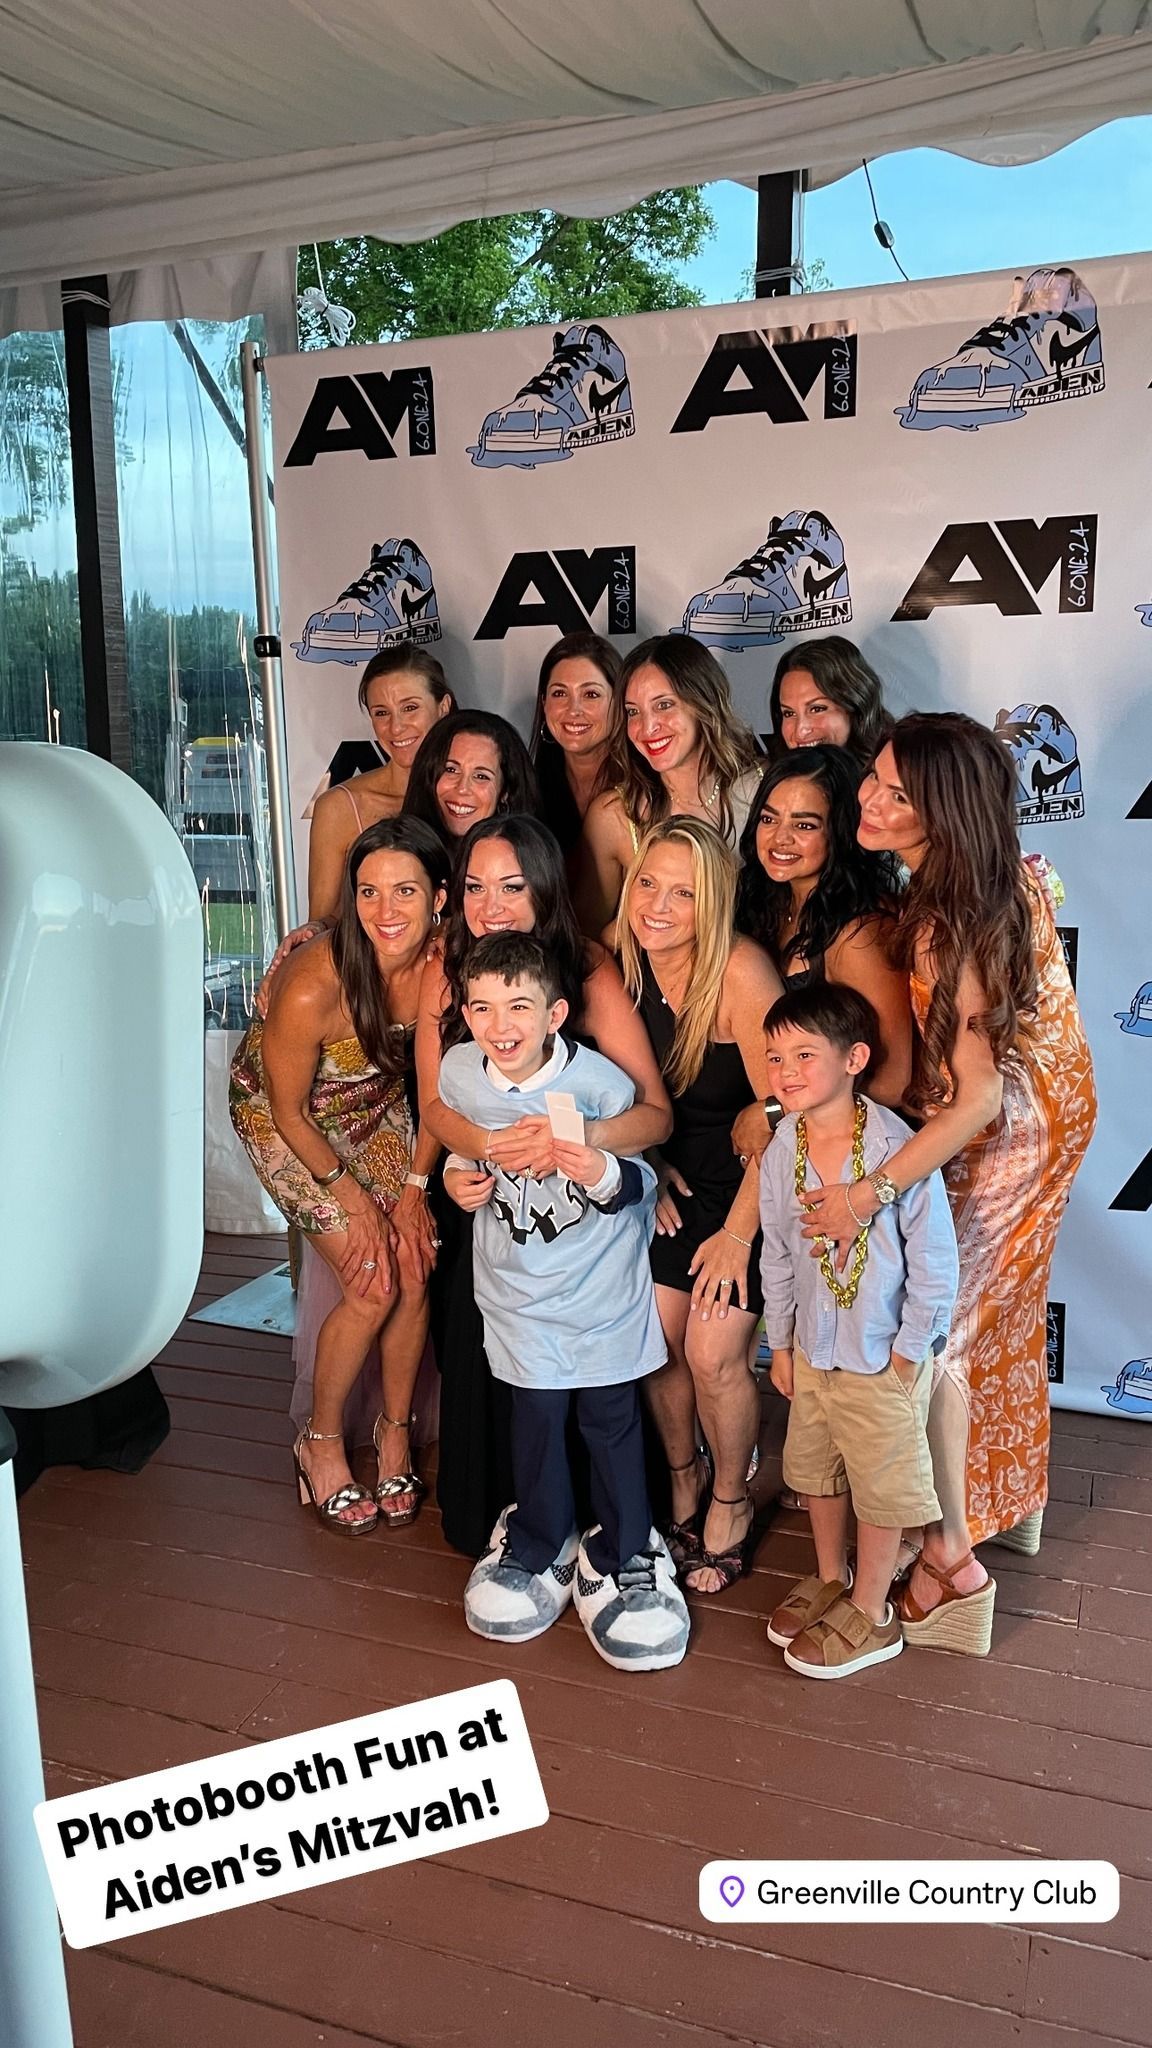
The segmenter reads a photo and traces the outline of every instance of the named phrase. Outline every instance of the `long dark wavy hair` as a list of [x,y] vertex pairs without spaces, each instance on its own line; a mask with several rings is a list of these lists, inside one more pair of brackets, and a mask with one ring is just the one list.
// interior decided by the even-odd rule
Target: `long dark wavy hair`
[[898,721],[890,738],[900,780],[927,842],[927,850],[906,891],[891,950],[894,962],[911,973],[919,939],[930,943],[936,982],[916,1055],[908,1101],[921,1109],[945,1100],[949,1065],[958,1032],[957,991],[962,967],[970,961],[987,997],[987,1008],[973,1023],[987,1037],[997,1066],[1011,1053],[1038,995],[1031,913],[1023,879],[1015,812],[1015,777],[1009,750],[989,728],[961,713],[914,713]]
[[[621,655],[609,640],[590,630],[581,630],[565,635],[548,649],[541,664],[529,749],[539,782],[541,806],[566,855],[572,851],[581,837],[583,821],[567,780],[564,751],[549,735],[545,713],[546,692],[555,668],[566,659],[586,659],[596,666],[613,695],[613,716],[619,717],[619,701],[614,692],[621,665]],[[611,785],[610,760],[606,758],[593,789],[593,797]]]
[[368,710],[367,696],[369,687],[374,680],[395,675],[411,674],[421,678],[437,705],[449,700],[455,710],[456,701],[440,661],[425,649],[408,643],[383,650],[369,660],[361,675],[358,692],[361,709]]
[[609,756],[608,786],[620,789],[624,810],[631,821],[642,828],[666,820],[673,807],[660,777],[628,739],[624,705],[626,686],[639,669],[650,664],[661,671],[676,697],[682,701],[699,725],[701,741],[700,785],[705,794],[718,783],[718,806],[714,821],[727,838],[733,832],[731,789],[742,774],[758,764],[759,751],[753,733],[734,712],[727,675],[710,650],[683,633],[656,636],[639,644],[624,660],[615,687],[620,716]]
[[[895,916],[901,877],[900,863],[891,854],[869,852],[857,842],[859,767],[845,748],[822,745],[785,752],[766,772],[757,791],[739,847],[742,864],[736,904],[736,928],[754,939],[770,953],[783,975],[791,971],[794,961],[819,961],[842,931],[860,920],[879,915]],[[757,858],[756,841],[760,812],[774,791],[789,781],[810,780],[823,792],[827,805],[827,858],[816,885],[804,903],[796,934],[782,947],[779,935],[792,905],[790,885],[772,881]]]
[[498,812],[536,813],[540,805],[535,772],[525,744],[513,726],[501,716],[478,709],[457,710],[437,722],[424,737],[412,763],[402,815],[420,819],[442,838],[448,837],[436,798],[436,786],[458,736],[467,734],[485,738],[494,744],[500,768],[501,786],[497,804]]
[[464,963],[475,942],[465,918],[465,884],[470,860],[477,845],[487,839],[503,839],[512,847],[531,895],[536,915],[532,931],[556,964],[563,995],[570,1006],[566,1029],[573,1036],[579,1032],[584,1005],[584,983],[590,967],[588,945],[579,931],[570,898],[563,854],[555,835],[532,815],[512,814],[483,820],[473,826],[460,845],[449,886],[443,965],[450,997],[441,1019],[441,1042],[443,1049],[466,1040],[469,1034],[461,1010],[465,998]]
[[770,692],[769,708],[773,732],[782,747],[780,689],[784,677],[793,670],[803,670],[811,674],[819,689],[850,717],[850,733],[845,747],[867,767],[890,736],[894,721],[884,704],[884,683],[856,645],[844,636],[829,635],[819,639],[806,640],[790,647],[778,662]]
[[440,837],[418,819],[401,816],[383,821],[367,829],[353,843],[346,862],[337,924],[331,935],[331,956],[359,1042],[368,1060],[386,1076],[394,1078],[403,1073],[405,1064],[404,1046],[390,1013],[387,992],[371,943],[358,917],[356,893],[360,869],[367,858],[382,851],[413,855],[427,875],[433,898],[449,882],[450,862]]

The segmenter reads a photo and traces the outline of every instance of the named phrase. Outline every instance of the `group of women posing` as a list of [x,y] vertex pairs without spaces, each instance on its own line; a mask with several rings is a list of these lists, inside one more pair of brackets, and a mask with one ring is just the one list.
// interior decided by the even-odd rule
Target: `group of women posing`
[[[782,658],[771,690],[768,753],[735,714],[722,668],[688,636],[649,639],[622,661],[609,643],[588,632],[560,640],[543,663],[529,748],[501,717],[457,709],[438,662],[421,649],[395,649],[368,663],[359,694],[388,762],[321,797],[311,827],[310,924],[283,944],[272,967],[266,1017],[253,1023],[233,1067],[233,1118],[272,1197],[320,1254],[340,1292],[317,1337],[311,1415],[294,1448],[300,1497],[345,1536],[413,1519],[422,1489],[408,1444],[412,1393],[431,1318],[441,1384],[438,1496],[447,1540],[476,1555],[511,1493],[503,1391],[488,1375],[471,1284],[470,1220],[443,1200],[434,1178],[441,1147],[537,1175],[551,1171],[551,1128],[535,1117],[492,1135],[449,1111],[438,1096],[440,1054],[464,1034],[462,968],[472,940],[498,930],[535,931],[561,962],[571,1033],[594,1044],[632,1078],[635,1106],[588,1133],[588,1142],[621,1155],[649,1151],[661,1174],[652,1270],[669,1363],[644,1383],[666,1477],[666,1532],[689,1591],[719,1594],[750,1564],[756,1526],[749,1491],[761,1410],[752,1366],[759,1313],[757,1167],[780,1111],[771,1096],[761,1020],[782,987],[825,976],[866,994],[880,1017],[884,1049],[867,1090],[919,1126],[888,1166],[900,1186],[944,1167],[960,1243],[961,1293],[951,1336],[937,1366],[929,1430],[942,1522],[921,1533],[904,1606],[922,1641],[952,1642],[950,1610],[988,1585],[971,1545],[990,1538],[1035,1550],[1047,1485],[1046,1293],[1057,1226],[1096,1119],[1091,1064],[1043,876],[1019,854],[1009,753],[988,729],[960,714],[888,716],[879,679],[850,641],[834,636],[797,645]],[[347,1398],[374,1343],[379,1353],[376,1485],[354,1481],[344,1446]],[[846,1246],[878,1204],[869,1182],[815,1191],[809,1233]]]

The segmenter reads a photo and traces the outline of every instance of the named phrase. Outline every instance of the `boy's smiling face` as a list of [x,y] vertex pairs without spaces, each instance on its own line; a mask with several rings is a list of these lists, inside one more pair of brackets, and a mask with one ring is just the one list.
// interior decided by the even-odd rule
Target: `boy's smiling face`
[[810,1029],[787,1024],[767,1036],[767,1055],[773,1091],[788,1112],[805,1112],[823,1108],[841,1100],[851,1100],[854,1078],[866,1068],[870,1055],[868,1046],[860,1042],[842,1050],[829,1038]]
[[509,983],[497,975],[484,975],[468,980],[468,1000],[462,1012],[475,1041],[491,1064],[510,1082],[528,1081],[545,1064],[545,1041],[559,1029],[567,1015],[568,1005],[562,998],[552,1002],[539,982],[525,977]]

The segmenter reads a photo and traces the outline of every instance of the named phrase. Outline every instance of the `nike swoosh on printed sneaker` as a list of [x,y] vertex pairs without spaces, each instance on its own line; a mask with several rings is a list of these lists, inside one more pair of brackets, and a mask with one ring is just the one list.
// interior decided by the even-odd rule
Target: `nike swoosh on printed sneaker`
[[1074,756],[1072,760],[1063,764],[1053,772],[1047,774],[1037,761],[1033,767],[1032,782],[1033,791],[1038,798],[1055,792],[1080,766],[1078,757]]
[[589,387],[588,400],[591,412],[598,417],[628,388],[629,379],[625,377],[613,386],[603,387],[593,384]]
[[[1099,335],[1100,331],[1098,324],[1078,334],[1076,339],[1069,344],[1064,344],[1058,334],[1053,335],[1049,350],[1052,366],[1058,376],[1064,368],[1073,363]],[[1074,332],[1076,323],[1066,322]]]
[[400,607],[406,620],[410,621],[420,616],[434,597],[435,593],[433,588],[420,592],[415,598],[411,598],[406,587],[400,593]]
[[846,573],[843,567],[834,567],[823,577],[817,576],[809,565],[805,570],[803,578],[803,596],[810,600],[819,597],[832,588],[837,581]]

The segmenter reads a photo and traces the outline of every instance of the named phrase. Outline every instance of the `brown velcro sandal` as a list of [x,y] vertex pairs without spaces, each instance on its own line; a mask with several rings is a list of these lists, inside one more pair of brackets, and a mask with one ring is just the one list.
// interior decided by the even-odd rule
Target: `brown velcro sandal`
[[819,1679],[835,1679],[846,1677],[899,1655],[903,1647],[901,1626],[890,1603],[886,1608],[884,1620],[878,1625],[844,1595],[794,1640],[784,1653],[786,1665],[802,1675]]
[[816,1575],[807,1577],[796,1584],[786,1598],[772,1613],[766,1627],[768,1641],[785,1650],[809,1625],[817,1620],[849,1591],[852,1581],[850,1571],[847,1583],[837,1580],[824,1582]]

